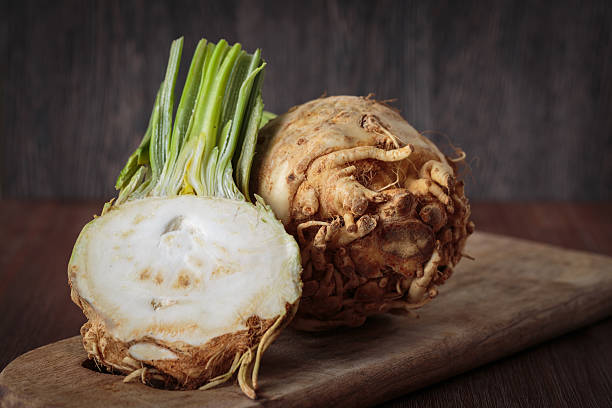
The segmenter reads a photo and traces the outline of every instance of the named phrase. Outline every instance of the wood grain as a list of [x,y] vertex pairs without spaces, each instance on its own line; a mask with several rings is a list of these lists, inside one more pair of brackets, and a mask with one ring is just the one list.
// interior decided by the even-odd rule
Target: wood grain
[[242,42],[248,50],[260,46],[268,63],[264,93],[266,108],[278,112],[323,94],[366,94],[373,91],[379,98],[398,98],[396,105],[417,129],[431,131],[432,138],[447,146],[450,141],[466,150],[472,167],[468,192],[473,199],[612,199],[612,15],[612,2],[565,0],[532,4],[502,1],[364,1],[319,0],[304,2],[227,0],[223,1],[90,1],[68,0],[42,3],[34,0],[7,0],[0,3],[0,183],[2,197],[95,198],[111,196],[116,175],[144,132],[155,93],[164,73],[170,40],[183,34],[187,40],[183,58],[188,59],[199,37]]
[[612,258],[569,250],[483,233],[475,233],[466,249],[478,261],[461,263],[454,277],[442,289],[439,298],[421,310],[419,319],[391,316],[382,316],[371,319],[362,328],[324,333],[304,333],[286,330],[268,352],[262,364],[259,401],[247,400],[233,384],[208,392],[175,392],[151,389],[139,384],[124,385],[121,377],[95,372],[81,366],[86,356],[77,336],[33,351],[10,363],[0,375],[0,406],[9,407],[24,405],[39,407],[64,406],[120,406],[139,407],[153,405],[192,407],[222,406],[243,407],[260,405],[286,407],[336,406],[361,407],[377,403],[449,377],[610,315],[612,310]]

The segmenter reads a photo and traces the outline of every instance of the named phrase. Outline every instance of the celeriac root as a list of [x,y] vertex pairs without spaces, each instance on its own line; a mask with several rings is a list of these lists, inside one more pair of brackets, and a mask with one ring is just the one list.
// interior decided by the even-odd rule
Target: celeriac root
[[[239,349],[233,356],[228,370],[212,377],[196,389],[205,390],[224,384],[236,375],[238,383],[243,392],[252,399],[256,398],[257,383],[263,354],[278,336],[284,327],[295,313],[300,302],[287,306],[284,312],[272,321],[261,321],[262,331],[254,337],[252,344],[236,345]],[[128,355],[127,348],[121,349],[114,349],[109,360],[105,358],[104,350],[109,341],[105,336],[99,337],[100,332],[94,327],[97,323],[89,321],[81,329],[83,334],[84,344],[90,358],[94,359],[95,365],[99,364],[126,374],[123,382],[132,382],[138,380],[145,384],[150,384],[152,380],[161,381],[165,388],[187,388],[186,382],[176,384],[174,375],[165,372],[163,368],[153,367],[147,362],[138,360]],[[219,372],[219,368],[228,363],[224,348],[215,350],[213,345],[210,354],[199,364],[200,369],[194,375],[199,376],[199,371]],[[114,359],[115,355],[123,357],[119,360]]]
[[[235,356],[229,371],[219,376],[212,379],[206,384],[200,387],[199,390],[204,390],[216,387],[228,381],[238,371],[237,379],[241,389],[250,399],[256,399],[256,394],[259,369],[261,362],[261,357],[266,350],[278,336],[282,328],[281,326],[285,319],[286,314],[282,314],[264,334],[256,347],[249,348],[242,355],[238,353]],[[255,357],[253,358],[253,350],[256,348]]]
[[266,350],[278,336],[281,333],[279,328],[282,322],[285,315],[281,315],[276,321],[264,335],[261,340],[257,348],[256,359],[253,367],[252,376],[252,383],[255,390],[258,388],[257,383],[261,358],[263,354]]
[[441,259],[440,255],[437,249],[435,249],[430,259],[425,266],[423,276],[413,280],[410,287],[409,292],[409,296],[410,300],[416,303],[422,301],[423,296],[426,290],[429,286],[433,277],[433,275]]
[[226,382],[231,379],[233,375],[240,366],[241,360],[242,355],[240,353],[236,353],[235,357],[229,370],[225,373],[219,376],[213,378],[206,384],[198,388],[200,390],[205,390],[213,388]]
[[288,231],[296,236],[301,248],[304,284],[301,305],[293,325],[299,329],[320,330],[342,325],[353,326],[362,324],[369,315],[382,312],[405,312],[421,307],[437,295],[436,287],[449,278],[462,256],[467,238],[474,230],[463,182],[457,177],[457,163],[465,160],[465,153],[457,148],[458,157],[451,159],[443,155],[434,144],[416,131],[391,108],[370,98],[341,96],[317,99],[300,106],[270,122],[259,134],[266,141],[255,170],[255,191],[270,203]]

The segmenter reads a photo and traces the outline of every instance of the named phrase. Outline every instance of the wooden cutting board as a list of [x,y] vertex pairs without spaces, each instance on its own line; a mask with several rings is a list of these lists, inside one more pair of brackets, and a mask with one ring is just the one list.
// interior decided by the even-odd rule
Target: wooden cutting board
[[135,407],[156,406],[179,407],[250,407],[259,405],[289,407],[350,406],[367,406],[393,398],[515,352],[612,314],[612,258],[484,233],[477,233],[471,238],[466,252],[476,257],[476,261],[463,260],[450,281],[441,287],[437,298],[421,310],[419,319],[387,315],[371,318],[363,327],[323,333],[305,333],[286,329],[265,355],[260,374],[259,400],[248,400],[233,383],[211,391],[168,391],[150,388],[138,383],[124,384],[121,376],[100,373],[82,366],[86,356],[78,336],[63,340],[26,353],[9,364],[0,375],[0,407],[84,407]]

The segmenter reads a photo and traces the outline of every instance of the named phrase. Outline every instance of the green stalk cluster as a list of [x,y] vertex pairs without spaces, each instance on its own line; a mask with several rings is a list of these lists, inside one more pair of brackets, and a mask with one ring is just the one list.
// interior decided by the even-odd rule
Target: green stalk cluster
[[173,121],[175,89],[183,45],[183,37],[172,42],[166,74],[158,92],[147,130],[139,146],[129,158],[116,181],[116,189],[120,191],[114,206],[130,200],[152,196],[172,196],[186,194],[223,197],[236,200],[249,201],[248,183],[254,154],[257,134],[262,122],[269,120],[270,114],[263,115],[263,105],[261,91],[265,64],[262,60],[260,50],[250,54],[242,50],[240,43],[230,46],[224,39],[214,44],[201,39],[196,48]]

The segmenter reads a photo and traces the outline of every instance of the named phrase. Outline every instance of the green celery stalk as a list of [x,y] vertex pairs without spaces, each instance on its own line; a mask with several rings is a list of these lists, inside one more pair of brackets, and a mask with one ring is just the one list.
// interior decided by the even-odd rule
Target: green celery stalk
[[159,107],[159,115],[158,120],[154,122],[151,136],[150,151],[150,161],[154,183],[159,178],[168,155],[172,125],[172,114],[174,106],[174,90],[182,51],[183,39],[182,37],[172,42],[170,56],[165,78],[161,88]]
[[263,120],[263,104],[261,96],[261,87],[265,65],[258,49],[252,55],[244,51],[238,43],[230,47],[224,39],[215,44],[202,40],[198,44],[194,53],[174,119],[172,115],[176,83],[184,39],[180,38],[172,43],[167,69],[154,106],[147,130],[139,146],[128,159],[117,180],[116,187],[120,192],[114,206],[130,200],[153,196],[172,196],[184,194],[209,195],[250,201],[248,194],[248,181],[258,129]]

